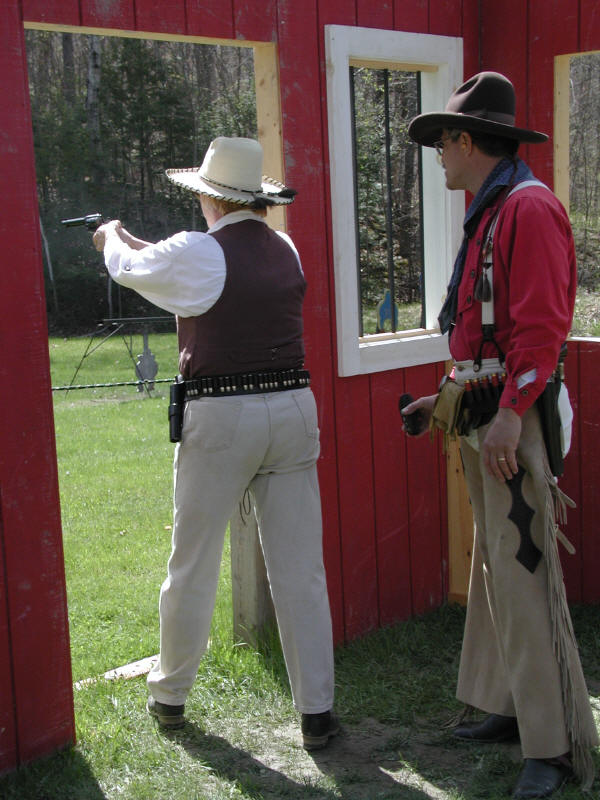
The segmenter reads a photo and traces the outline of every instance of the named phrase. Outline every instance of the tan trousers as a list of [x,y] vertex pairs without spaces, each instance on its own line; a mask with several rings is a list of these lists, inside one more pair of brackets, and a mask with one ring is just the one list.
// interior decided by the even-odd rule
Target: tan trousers
[[[508,518],[513,502],[507,486],[487,474],[478,450],[462,438],[461,449],[468,489],[472,504],[476,528],[465,631],[459,672],[457,698],[486,712],[517,717],[524,758],[547,758],[561,755],[573,749],[573,728],[577,739],[588,746],[596,744],[598,739],[574,637],[567,632],[564,661],[569,668],[561,668],[557,659],[548,580],[547,553],[532,574],[516,558],[521,539],[517,525]],[[537,410],[533,408],[525,413],[517,460],[527,470],[522,485],[525,502],[533,511],[530,528],[534,544],[544,553],[548,540],[545,534],[546,522],[547,479],[544,474],[545,454]],[[564,685],[576,700],[576,712],[565,700]],[[489,425],[477,430],[480,449]],[[565,590],[560,576],[558,595]],[[557,547],[555,536],[551,547]]]
[[175,450],[174,522],[172,551],[160,598],[160,660],[148,677],[148,688],[157,701],[173,705],[183,704],[193,683],[209,637],[226,525],[248,486],[256,503],[260,537],[295,708],[304,713],[319,713],[332,708],[334,687],[332,629],[322,550],[321,506],[316,467],[319,450],[319,433],[313,392],[307,388],[259,395],[196,399],[186,404],[182,440]]

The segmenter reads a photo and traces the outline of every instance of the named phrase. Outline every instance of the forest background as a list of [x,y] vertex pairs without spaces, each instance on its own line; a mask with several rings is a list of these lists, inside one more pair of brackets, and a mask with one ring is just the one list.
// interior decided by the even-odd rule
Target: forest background
[[[65,228],[60,220],[97,212],[108,218],[118,218],[138,237],[155,242],[180,230],[204,230],[204,220],[191,196],[165,179],[165,168],[198,166],[211,140],[217,135],[257,137],[252,49],[248,48],[72,34],[27,30],[26,38],[49,327],[51,335],[79,335],[92,331],[102,319],[164,314],[136,294],[112,284],[85,228]],[[418,150],[405,135],[408,121],[418,110],[418,83],[411,74],[397,73],[384,88],[381,71],[363,70],[355,76],[356,193],[359,212],[360,285],[365,332],[369,332],[365,309],[373,310],[391,284],[395,300],[419,319],[422,263]],[[579,288],[574,334],[600,336],[598,292],[600,285],[600,90],[600,55],[594,54],[571,59],[570,210],[578,254]],[[386,167],[384,103],[388,105],[390,163]]]

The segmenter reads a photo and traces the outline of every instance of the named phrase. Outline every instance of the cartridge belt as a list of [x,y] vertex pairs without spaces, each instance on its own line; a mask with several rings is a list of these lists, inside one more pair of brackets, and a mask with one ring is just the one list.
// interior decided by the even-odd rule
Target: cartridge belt
[[501,362],[496,358],[482,359],[481,364],[471,361],[454,362],[454,378],[457,384],[464,388],[461,403],[461,412],[458,425],[458,433],[465,435],[472,430],[488,423],[497,412],[506,377],[506,372]]
[[299,369],[286,369],[284,370],[242,373],[230,375],[198,377],[185,381],[185,401],[205,397],[222,397],[229,396],[259,394],[290,390],[310,386],[310,374],[307,370]]
[[472,381],[474,378],[480,380],[485,377],[489,377],[493,375],[501,376],[505,371],[504,367],[498,358],[486,358],[481,360],[480,364],[472,360],[460,361],[455,362],[454,367],[454,378],[459,385],[464,385],[465,381]]

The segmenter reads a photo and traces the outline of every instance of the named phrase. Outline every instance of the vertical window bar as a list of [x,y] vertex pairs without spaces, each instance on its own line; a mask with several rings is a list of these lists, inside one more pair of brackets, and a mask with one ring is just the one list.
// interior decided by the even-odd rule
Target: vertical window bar
[[358,287],[358,306],[359,334],[362,337],[364,333],[363,318],[363,309],[361,279],[360,230],[359,217],[358,194],[357,155],[356,109],[355,98],[355,68],[350,65],[350,96],[352,127],[352,164],[353,172],[354,202],[356,226],[355,230],[357,259],[356,270],[356,275]]
[[[419,242],[421,273],[420,279],[421,291],[421,313],[420,328],[426,328],[426,303],[425,280],[424,230],[423,187],[422,147],[417,146],[418,158],[419,201]],[[417,93],[417,115],[421,115],[421,71],[417,71],[416,75]]]
[[390,118],[389,97],[389,69],[383,69],[384,91],[384,121],[385,143],[385,160],[387,199],[385,211],[386,225],[386,236],[387,258],[388,278],[391,302],[391,321],[392,333],[397,331],[397,323],[395,311],[396,305],[396,299],[394,269],[393,230],[393,200],[391,154]]

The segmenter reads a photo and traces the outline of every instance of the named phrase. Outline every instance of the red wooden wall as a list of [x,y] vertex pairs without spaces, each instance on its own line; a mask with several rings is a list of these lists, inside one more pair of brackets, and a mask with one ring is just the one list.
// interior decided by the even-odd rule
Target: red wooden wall
[[[481,5],[480,43],[481,69],[492,69],[504,72],[514,83],[517,93],[517,123],[551,134],[553,130],[554,72],[554,56],[600,49],[600,2],[596,0],[554,0],[551,4],[540,0],[506,0],[501,4],[485,0]],[[575,413],[575,426],[572,450],[567,459],[561,486],[577,504],[577,508],[569,511],[566,533],[578,550],[575,556],[562,558],[569,599],[574,602],[600,603],[600,542],[595,521],[600,519],[600,480],[600,429],[595,417],[599,384],[600,341],[579,341],[570,343],[566,367],[567,380]],[[525,148],[525,157],[538,177],[552,187],[553,180],[553,146],[550,142]]]
[[[168,3],[144,0],[5,0],[0,35],[4,101],[0,107],[2,170],[0,222],[5,253],[0,273],[0,330],[3,353],[0,374],[0,771],[74,740],[65,596],[41,261],[22,21],[273,42],[278,43],[286,178],[300,193],[288,213],[289,230],[299,248],[309,283],[306,311],[307,350],[321,418],[322,454],[319,465],[325,528],[325,553],[336,641],[351,639],[371,629],[440,606],[447,594],[447,533],[445,467],[439,449],[426,440],[408,443],[398,428],[397,398],[405,389],[416,395],[433,391],[443,370],[443,364],[341,379],[337,377],[323,29],[329,22],[463,37],[465,76],[487,67],[506,72],[516,85],[521,122],[552,132],[553,58],[556,54],[600,47],[598,0],[528,0],[336,0],[172,0]],[[600,361],[600,345],[593,343],[573,344],[567,368],[577,412],[578,428],[564,485],[578,503],[567,532],[580,548],[566,569],[570,597],[576,601],[599,602],[600,590],[593,578],[600,566],[600,544],[594,540],[593,521],[598,514],[596,453],[600,448],[591,391]],[[540,178],[552,182],[552,146],[531,147],[532,163]]]

